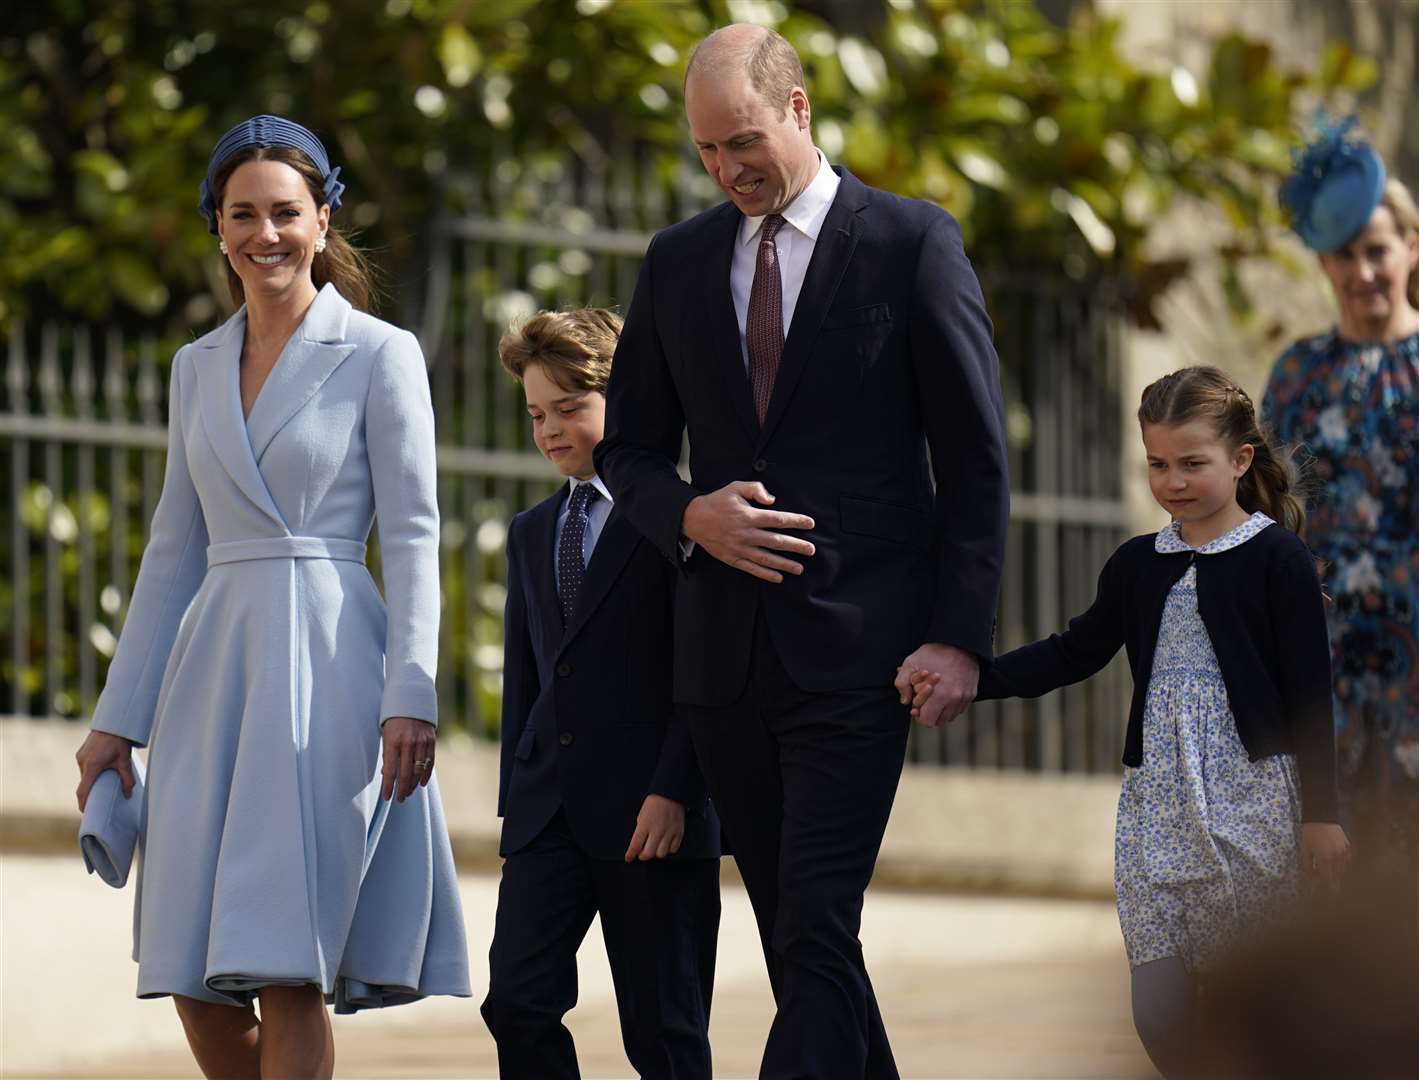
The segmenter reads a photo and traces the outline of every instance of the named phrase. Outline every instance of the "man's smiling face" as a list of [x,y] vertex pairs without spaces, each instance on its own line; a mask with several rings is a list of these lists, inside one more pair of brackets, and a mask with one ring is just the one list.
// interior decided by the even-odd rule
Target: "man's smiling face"
[[746,216],[756,217],[783,210],[804,190],[818,169],[818,160],[811,136],[809,103],[802,88],[795,88],[787,101],[776,107],[765,101],[751,83],[746,71],[732,78],[711,71],[692,75],[686,87],[686,112],[692,137],[708,174]]

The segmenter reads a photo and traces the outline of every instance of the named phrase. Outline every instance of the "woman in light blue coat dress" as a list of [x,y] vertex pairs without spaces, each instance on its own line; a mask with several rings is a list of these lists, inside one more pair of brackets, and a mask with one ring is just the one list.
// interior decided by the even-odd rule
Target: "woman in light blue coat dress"
[[[98,773],[114,767],[130,790],[130,748],[149,746],[144,844],[134,920],[139,997],[173,996],[196,1060],[207,1076],[331,1076],[333,1052],[326,1001],[343,1011],[394,1004],[433,994],[469,995],[467,951],[450,844],[433,775],[439,594],[433,420],[425,366],[414,337],[361,311],[370,293],[359,254],[327,226],[344,189],[315,136],[289,121],[257,116],[219,142],[204,187],[203,207],[229,261],[233,293],[246,306],[219,328],[178,351],[171,368],[167,473],[122,636],[80,758],[80,806]],[[365,568],[366,538],[379,520],[385,600]]]

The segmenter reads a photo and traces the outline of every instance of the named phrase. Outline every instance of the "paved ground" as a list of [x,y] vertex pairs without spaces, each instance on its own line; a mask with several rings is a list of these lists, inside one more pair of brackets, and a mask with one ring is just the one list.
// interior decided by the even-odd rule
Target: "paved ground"
[[[1126,1017],[1126,985],[1113,958],[1066,962],[989,965],[898,965],[878,973],[874,980],[888,1020],[901,1074],[912,1078],[1140,1078],[1150,1076]],[[494,1048],[480,1025],[433,1022],[394,1032],[346,1030],[340,1037],[337,1078],[489,1078],[497,1076]],[[761,985],[739,984],[723,988],[716,999],[712,1034],[718,1077],[753,1077],[770,1016],[768,995]],[[632,1076],[619,1046],[614,1006],[606,1002],[578,1009],[569,1021],[577,1040],[583,1075],[589,1078]],[[75,1070],[34,1072],[33,1077],[175,1078],[195,1075],[189,1058],[179,1051],[101,1063]]]
[[[904,1078],[1077,1078],[1129,1080],[1151,1076],[1128,1021],[1126,969],[1111,903],[918,895],[873,891],[864,910],[864,947]],[[130,893],[117,893],[80,874],[68,858],[8,855],[0,858],[0,1077],[169,1078],[195,1076],[169,1004],[132,999],[134,969],[128,958]],[[496,1076],[495,1055],[472,1001],[446,999],[337,1021],[337,1078],[480,1078]],[[749,908],[741,889],[726,887],[712,1031],[717,1077],[753,1077],[772,1012]],[[581,955],[581,1004],[569,1018],[586,1078],[628,1076],[598,931],[594,928]],[[492,876],[470,874],[461,879],[475,994],[486,987],[486,951],[497,882]]]

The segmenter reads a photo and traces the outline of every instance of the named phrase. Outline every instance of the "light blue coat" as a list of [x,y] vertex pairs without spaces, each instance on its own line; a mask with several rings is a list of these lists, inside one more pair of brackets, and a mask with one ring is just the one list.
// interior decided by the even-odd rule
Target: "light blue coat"
[[[167,472],[127,619],[91,726],[150,746],[135,930],[139,996],[174,994],[241,1005],[260,984],[315,983],[343,1009],[391,1004],[430,994],[469,994],[467,953],[453,861],[435,780],[400,805],[380,802],[381,722],[394,715],[436,722],[435,678],[440,601],[433,417],[423,357],[412,335],[362,313],[326,284],[287,344],[244,421],[238,381],[246,310],[178,352],[172,364]],[[378,515],[386,605],[364,565],[366,539]]]

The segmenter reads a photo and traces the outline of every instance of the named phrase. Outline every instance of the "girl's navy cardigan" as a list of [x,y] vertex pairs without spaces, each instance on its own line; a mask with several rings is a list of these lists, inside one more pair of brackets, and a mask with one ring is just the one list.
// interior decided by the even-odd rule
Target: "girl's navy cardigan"
[[1167,593],[1196,558],[1199,611],[1216,654],[1239,736],[1252,761],[1280,753],[1294,753],[1300,774],[1304,822],[1336,821],[1335,762],[1330,656],[1322,593],[1313,556],[1298,536],[1274,523],[1233,548],[1206,554],[1156,552],[1154,533],[1125,542],[1104,565],[1093,606],[1072,620],[1065,632],[1003,654],[982,668],[978,698],[1033,697],[1089,677],[1105,667],[1121,645],[1126,646],[1134,684],[1123,762],[1135,767],[1142,763],[1142,717]]

